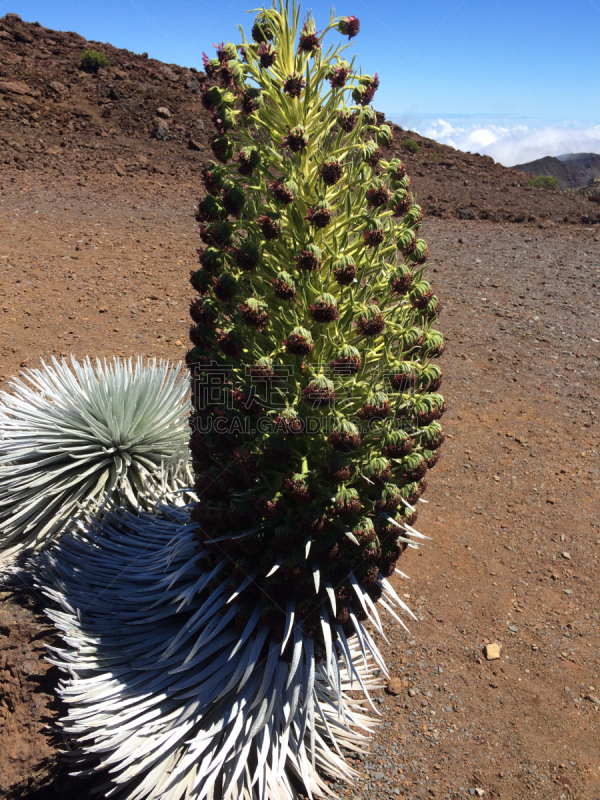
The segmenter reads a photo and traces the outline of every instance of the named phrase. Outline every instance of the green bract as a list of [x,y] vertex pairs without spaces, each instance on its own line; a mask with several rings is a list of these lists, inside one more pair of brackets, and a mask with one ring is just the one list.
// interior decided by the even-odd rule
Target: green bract
[[333,28],[356,36],[358,19],[333,17],[321,33],[310,16],[301,26],[298,9],[280,3],[256,17],[251,39],[219,47],[215,64],[207,60],[208,81],[202,98],[216,125],[212,147],[220,163],[207,164],[202,172],[206,193],[197,210],[204,247],[191,283],[201,296],[192,303],[192,348],[187,357],[195,388],[191,446],[199,503],[193,514],[207,570],[226,560],[219,579],[228,581],[248,606],[268,600],[261,622],[281,636],[287,624],[283,609],[296,608],[306,634],[322,642],[324,605],[331,611],[327,619],[350,635],[355,620],[366,619],[359,589],[379,599],[382,579],[391,575],[410,535],[403,526],[417,517],[412,506],[424,490],[426,470],[434,464],[443,435],[438,420],[445,408],[439,389],[442,371],[429,361],[443,351],[443,336],[431,328],[440,307],[432,286],[423,276],[429,250],[419,235],[422,211],[413,201],[403,163],[385,155],[393,133],[388,125],[378,125],[371,104],[380,79],[360,73],[343,55],[348,45],[326,46],[326,36]]

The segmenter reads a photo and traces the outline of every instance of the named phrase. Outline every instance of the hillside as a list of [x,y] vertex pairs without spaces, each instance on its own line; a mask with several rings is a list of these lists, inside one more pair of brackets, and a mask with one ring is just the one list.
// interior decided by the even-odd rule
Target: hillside
[[[205,74],[173,64],[168,64],[99,42],[89,42],[74,32],[59,32],[21,21],[17,15],[8,14],[0,20],[0,177],[5,167],[44,172],[56,178],[71,174],[84,182],[101,173],[124,179],[136,175],[151,183],[176,177],[197,188],[197,175],[202,163],[211,158],[209,142],[213,132],[211,121],[200,100]],[[548,225],[558,223],[589,224],[600,221],[600,209],[586,198],[527,186],[522,172],[495,164],[490,157],[461,152],[394,125],[394,141],[389,151],[403,159],[413,179],[414,191],[427,214],[447,219],[457,218]],[[111,67],[92,74],[79,68],[80,55],[85,47],[100,49],[110,58]],[[411,138],[421,146],[415,155],[404,149],[404,141]]]
[[556,157],[549,156],[530,162],[514,166],[513,169],[525,172],[535,176],[545,175],[557,178],[559,182],[559,188],[563,190],[587,187],[592,180],[600,176],[600,155],[592,153],[579,153],[577,154],[568,154]]

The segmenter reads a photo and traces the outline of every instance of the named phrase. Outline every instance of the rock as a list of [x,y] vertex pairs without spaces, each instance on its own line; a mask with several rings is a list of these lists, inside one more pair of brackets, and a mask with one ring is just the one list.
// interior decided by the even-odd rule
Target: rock
[[5,19],[9,20],[13,20],[21,22],[22,21],[21,17],[17,14],[12,12],[7,12],[5,15]]
[[53,81],[48,85],[52,90],[58,94],[63,94],[68,91],[67,87],[59,81]]
[[587,694],[586,696],[585,694],[585,699],[591,701],[594,705],[599,706],[600,706],[600,699],[597,697],[591,694]]
[[496,660],[500,658],[500,645],[497,643],[491,643],[486,645],[483,649],[484,655],[487,661]]
[[7,39],[12,40],[13,38],[7,31],[1,30],[0,31],[0,39]]
[[396,677],[391,678],[386,687],[386,692],[391,695],[396,696],[401,694],[406,685],[406,681],[400,679]]
[[470,209],[462,208],[458,209],[458,213],[459,219],[464,220],[471,220],[475,219],[475,214]]
[[149,166],[150,162],[148,157],[143,155],[139,155],[137,158],[138,165],[142,168],[146,168]]
[[562,552],[561,555],[562,558],[567,560],[571,560],[571,557],[569,552],[565,551],[566,552]]
[[410,688],[408,691],[408,695],[411,697],[415,697],[417,693],[416,689],[414,688]]
[[161,74],[168,80],[174,82],[178,81],[180,76],[173,71],[170,67],[166,66],[161,66],[160,70],[160,74]]
[[13,32],[14,39],[19,42],[30,44],[34,42],[34,37],[25,30],[18,29]]
[[127,173],[126,172],[126,171],[121,165],[117,164],[115,166],[115,170],[118,176],[123,177],[125,177]]
[[163,119],[167,119],[171,117],[171,113],[169,109],[165,107],[159,107],[156,111],[157,116],[163,118]]
[[28,85],[23,82],[19,81],[8,82],[4,81],[0,81],[0,94],[32,95],[32,91]]
[[194,140],[190,138],[188,141],[188,148],[194,150],[198,151],[202,150],[202,146],[197,142]]
[[155,128],[154,136],[158,139],[163,141],[168,139],[168,135],[169,127],[167,122],[163,119],[157,119],[155,122],[156,127]]
[[117,69],[113,69],[112,73],[113,77],[119,80],[126,80],[128,77],[128,73],[123,70]]

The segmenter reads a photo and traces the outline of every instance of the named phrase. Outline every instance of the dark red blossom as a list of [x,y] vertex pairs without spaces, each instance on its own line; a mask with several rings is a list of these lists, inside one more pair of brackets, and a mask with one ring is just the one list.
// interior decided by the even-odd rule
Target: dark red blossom
[[395,391],[400,392],[407,392],[410,390],[415,388],[417,383],[417,376],[414,370],[411,369],[393,374],[390,379],[390,382]]
[[363,238],[366,245],[372,247],[377,247],[384,241],[385,237],[385,233],[384,229],[379,227],[373,228],[366,228],[363,234]]
[[313,206],[308,208],[306,220],[317,229],[325,228],[331,221],[333,215],[330,208],[319,206]]
[[269,43],[264,42],[260,44],[258,51],[258,55],[260,62],[262,68],[270,68],[276,61],[278,54],[277,50]]
[[395,217],[402,217],[406,215],[412,206],[412,198],[407,192],[401,197],[397,197],[394,194],[392,209],[392,215]]
[[309,32],[306,23],[299,38],[298,48],[303,52],[312,53],[321,48],[318,36],[316,32]]
[[258,416],[264,413],[264,408],[256,400],[252,391],[245,392],[240,389],[232,389],[231,394],[234,405],[238,410],[246,413],[250,416]]
[[350,110],[341,110],[339,118],[339,123],[343,131],[347,133],[351,132],[354,128],[356,124],[357,120],[357,113]]
[[260,260],[260,253],[257,247],[247,240],[238,248],[234,249],[232,253],[238,267],[244,271],[249,272],[253,272],[256,268]]
[[352,15],[351,16],[343,17],[339,20],[337,27],[338,31],[344,35],[347,35],[349,40],[355,37],[360,32],[360,21],[356,16]]
[[351,467],[349,462],[341,455],[334,453],[328,457],[321,469],[321,473],[326,480],[333,483],[341,483],[349,479],[351,475]]
[[342,286],[348,286],[353,282],[357,274],[357,267],[352,263],[341,265],[333,269],[335,279],[338,284]]
[[336,160],[325,162],[322,163],[320,170],[320,176],[326,185],[331,186],[335,185],[341,178],[343,174],[343,166]]
[[335,300],[332,295],[325,295],[322,297],[317,299],[314,304],[311,304],[310,311],[311,316],[316,322],[323,323],[327,323],[338,320],[340,316]]
[[264,307],[264,303],[251,298],[237,307],[245,323],[250,326],[259,330],[263,329],[268,317],[268,315]]
[[361,446],[361,438],[359,433],[345,430],[336,430],[328,437],[328,441],[334,448],[337,452],[349,452]]
[[385,184],[381,183],[374,187],[373,187],[368,190],[366,195],[368,204],[374,207],[379,207],[388,203],[390,199],[390,194],[389,190]]
[[331,73],[329,78],[330,82],[332,88],[343,88],[346,84],[347,80],[351,73],[349,69],[341,65],[336,65]]
[[[331,366],[335,374],[342,375],[350,375],[358,373],[363,365],[359,353],[353,348],[345,348],[342,352],[331,361]],[[345,352],[346,349],[351,350],[356,352]]]
[[298,98],[305,87],[306,82],[302,75],[296,73],[292,73],[287,76],[283,86],[283,91],[291,97],[294,98]]
[[217,181],[213,171],[206,167],[204,167],[201,172],[201,179],[206,190],[209,194],[213,195],[218,196],[220,192],[220,181]]
[[219,314],[218,310],[214,304],[209,300],[205,299],[195,298],[190,305],[190,315],[194,322],[209,326],[214,324],[218,320]]
[[318,408],[324,405],[333,405],[335,398],[335,394],[332,383],[328,381],[313,380],[302,390],[303,400],[314,408]]
[[377,312],[370,315],[365,315],[360,318],[357,323],[357,331],[364,336],[377,336],[385,330],[386,325],[385,320],[381,312]]
[[218,277],[213,277],[213,290],[216,297],[223,302],[228,302],[235,296],[237,289],[237,282],[233,276],[229,273],[225,273]]
[[243,340],[235,331],[231,330],[226,332],[225,331],[221,333],[217,340],[217,344],[220,350],[226,355],[230,357],[237,358],[240,356],[243,350]]
[[380,148],[375,148],[372,152],[366,162],[373,168],[377,167],[376,166],[383,157],[383,153]]
[[267,20],[255,21],[251,31],[251,35],[255,42],[259,43],[263,43],[274,38],[274,33]]
[[411,288],[414,278],[412,271],[407,271],[398,275],[392,279],[392,291],[399,295],[403,295],[409,292]]
[[310,354],[314,349],[315,345],[310,334],[302,329],[295,329],[284,342],[286,352],[293,355],[306,356]]
[[295,198],[295,194],[284,184],[278,181],[274,181],[269,185],[269,189],[276,199],[285,206],[293,202]]
[[285,413],[282,415],[277,417],[275,421],[275,428],[285,435],[293,435],[291,436],[302,435],[304,432],[304,424],[301,418],[294,413]]
[[361,504],[359,494],[353,489],[342,489],[335,498],[333,510],[336,515],[344,519],[351,517],[359,513],[361,509]]
[[271,282],[274,287],[274,293],[277,298],[284,300],[293,300],[296,294],[296,289],[292,278],[286,273],[280,273],[276,279],[272,279]]
[[358,410],[358,417],[362,420],[381,420],[387,418],[391,413],[391,405],[388,399],[376,403],[368,402]]
[[308,144],[308,138],[303,127],[297,126],[288,132],[288,136],[284,138],[281,147],[288,147],[293,152],[300,152],[306,148]]
[[309,272],[321,267],[321,260],[314,251],[306,249],[299,252],[294,259],[298,269]]
[[282,229],[281,222],[268,215],[261,215],[255,220],[261,230],[264,237],[267,241],[273,240],[279,237]]

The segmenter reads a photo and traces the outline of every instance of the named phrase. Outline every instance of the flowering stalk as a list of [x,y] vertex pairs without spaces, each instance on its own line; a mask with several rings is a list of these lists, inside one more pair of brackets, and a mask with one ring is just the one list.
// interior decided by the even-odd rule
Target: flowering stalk
[[[191,445],[199,503],[192,513],[207,570],[228,559],[220,574],[243,605],[237,619],[242,629],[260,603],[266,603],[260,618],[275,639],[284,637],[292,613],[320,649],[326,647],[328,625],[352,636],[366,616],[364,594],[377,601],[403,550],[414,541],[415,503],[425,488],[427,470],[435,464],[443,435],[437,421],[446,407],[438,390],[442,373],[430,360],[443,352],[442,335],[432,329],[441,304],[423,273],[429,252],[419,233],[422,215],[410,192],[404,164],[383,154],[392,137],[390,127],[378,124],[371,105],[379,77],[361,74],[343,56],[348,44],[325,48],[324,37],[334,29],[352,38],[360,29],[356,17],[333,18],[321,32],[310,16],[301,25],[298,6],[279,3],[257,15],[250,40],[220,47],[204,96],[216,122],[213,149],[218,159],[203,170],[207,194],[198,205],[204,248],[191,282],[202,297],[192,303],[192,348],[187,355],[194,386],[193,433]],[[206,388],[220,376],[221,399],[211,405]]]

